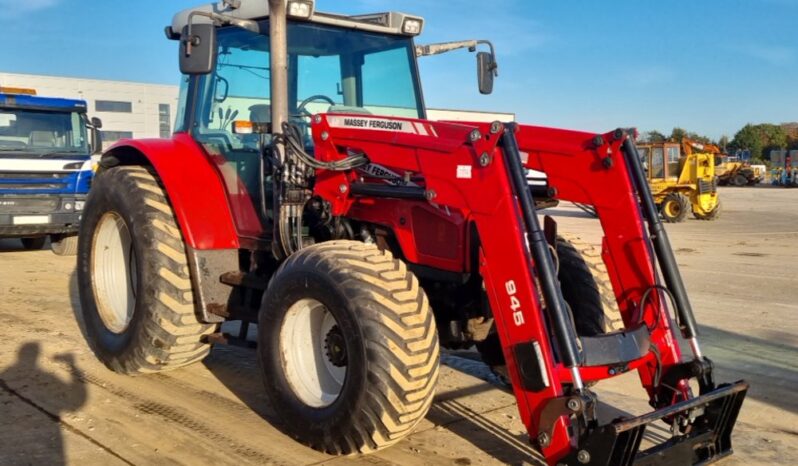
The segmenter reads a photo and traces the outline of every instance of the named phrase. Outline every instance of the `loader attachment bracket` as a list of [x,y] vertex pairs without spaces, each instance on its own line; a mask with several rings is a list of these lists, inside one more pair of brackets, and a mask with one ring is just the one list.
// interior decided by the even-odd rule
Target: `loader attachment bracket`
[[[577,465],[582,464],[614,466],[695,465],[710,464],[732,453],[731,436],[736,419],[748,389],[748,384],[742,380],[733,384],[722,386],[707,394],[634,418],[619,420],[590,430],[579,438],[578,445],[569,455],[558,461],[558,464]],[[670,420],[672,437],[661,443],[640,451],[646,429],[659,420]]]

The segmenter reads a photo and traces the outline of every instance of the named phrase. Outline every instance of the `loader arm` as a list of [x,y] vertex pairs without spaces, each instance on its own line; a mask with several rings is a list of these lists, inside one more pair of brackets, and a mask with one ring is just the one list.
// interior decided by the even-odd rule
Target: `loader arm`
[[[352,153],[364,153],[373,165],[386,168],[414,182],[376,180],[353,172],[317,171],[315,193],[330,203],[331,214],[379,224],[397,230],[407,229],[405,217],[391,219],[383,213],[394,199],[404,199],[405,204],[435,207],[475,225],[479,238],[479,264],[522,418],[531,438],[551,464],[576,453],[575,448],[596,440],[594,411],[596,400],[583,384],[636,369],[654,407],[665,409],[695,401],[685,380],[700,375],[711,382],[702,385],[702,396],[712,391],[711,371],[698,355],[693,366],[684,363],[660,289],[664,289],[653,267],[666,242],[651,243],[651,236],[665,237],[664,231],[646,230],[638,183],[634,181],[630,138],[623,131],[600,135],[539,127],[479,123],[458,124],[353,115],[321,115],[314,118],[313,131],[318,159],[328,161],[338,160]],[[626,331],[578,340],[557,282],[552,260],[523,175],[524,168],[546,172],[553,197],[594,206],[604,230],[603,255],[626,327]],[[611,456],[616,449],[633,449],[627,464],[633,463],[638,447],[629,437],[608,448]],[[682,315],[683,332],[694,341],[692,312]],[[673,275],[665,274],[667,285],[678,287]],[[683,288],[675,293],[677,303],[686,299]]]

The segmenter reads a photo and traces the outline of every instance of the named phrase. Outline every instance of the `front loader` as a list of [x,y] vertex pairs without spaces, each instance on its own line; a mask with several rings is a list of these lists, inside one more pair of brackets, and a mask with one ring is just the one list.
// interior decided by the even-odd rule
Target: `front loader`
[[[477,53],[480,92],[490,94],[498,68],[491,43],[480,40],[416,47],[425,20],[401,13],[348,16],[317,12],[313,1],[229,0],[177,14],[166,35],[179,43],[183,83],[178,127],[173,139],[121,141],[105,153],[82,220],[78,269],[81,297],[80,323],[94,353],[113,371],[134,375],[179,368],[204,359],[213,344],[241,341],[218,330],[223,321],[242,320],[242,338],[250,324],[258,324],[258,353],[265,391],[287,435],[308,446],[333,455],[367,453],[393,445],[409,435],[430,409],[439,375],[440,348],[478,347],[487,361],[507,374],[531,441],[549,464],[708,464],[731,453],[731,433],[748,387],[746,383],[715,384],[711,362],[701,352],[694,315],[632,138],[624,129],[598,134],[505,123],[432,122],[425,115],[417,58],[467,47]],[[595,382],[636,371],[654,411],[607,422],[598,420]],[[539,209],[562,199],[595,208],[605,235],[599,252],[591,253],[559,231],[553,218],[540,219]],[[671,428],[671,438],[642,444],[647,427],[661,421]],[[624,329],[614,332],[604,324],[609,310],[620,313]],[[527,183],[529,169],[546,174],[546,185]],[[677,331],[689,347],[684,352]]]

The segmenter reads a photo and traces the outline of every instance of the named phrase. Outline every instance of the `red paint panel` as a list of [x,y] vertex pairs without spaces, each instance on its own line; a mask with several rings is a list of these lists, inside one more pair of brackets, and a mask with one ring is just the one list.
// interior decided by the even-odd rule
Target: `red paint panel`
[[219,173],[211,159],[191,137],[185,134],[177,134],[171,139],[155,139],[127,140],[112,147],[108,153],[127,147],[137,150],[147,158],[158,174],[164,186],[187,244],[193,248],[202,250],[221,249],[237,249],[239,244],[226,190]]

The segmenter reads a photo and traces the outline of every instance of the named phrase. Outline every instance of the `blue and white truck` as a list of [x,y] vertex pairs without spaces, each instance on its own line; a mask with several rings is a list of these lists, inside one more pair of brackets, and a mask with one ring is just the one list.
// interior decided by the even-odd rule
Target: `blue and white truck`
[[82,211],[94,171],[92,156],[101,153],[99,130],[101,124],[98,119],[88,119],[86,101],[36,96],[35,90],[0,88],[0,238],[20,238],[26,249],[42,249],[49,236],[53,252],[59,255],[74,255],[77,249],[77,234]]

